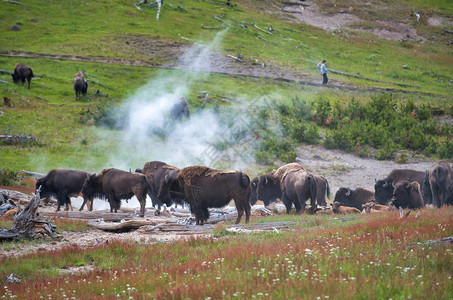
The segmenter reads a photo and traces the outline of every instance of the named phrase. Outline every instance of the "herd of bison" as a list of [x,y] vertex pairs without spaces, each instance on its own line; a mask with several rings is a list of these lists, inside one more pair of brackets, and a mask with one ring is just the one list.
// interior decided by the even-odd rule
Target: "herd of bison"
[[[151,199],[154,206],[159,208],[164,204],[169,206],[175,203],[188,203],[197,223],[202,225],[209,217],[208,208],[220,208],[234,200],[238,213],[236,223],[240,223],[243,213],[248,223],[252,206],[260,199],[267,206],[278,199],[284,204],[288,213],[295,207],[297,213],[315,213],[319,210],[328,210],[326,199],[330,193],[328,181],[324,176],[313,173],[296,163],[290,163],[252,180],[243,172],[235,171],[221,171],[202,166],[191,166],[181,169],[159,161],[146,162],[143,168],[134,172],[128,172],[112,168],[102,170],[99,174],[92,174],[87,172],[74,170],[52,170],[44,177],[37,180],[36,186],[41,198],[55,196],[58,201],[57,212],[64,204],[67,211],[71,205],[70,197],[82,194],[84,200],[80,210],[89,202],[89,209],[93,210],[93,198],[103,198],[109,201],[111,212],[116,212],[120,208],[121,200],[136,196],[140,204],[140,217],[144,217],[147,194]],[[337,213],[377,212],[397,208],[419,209],[427,205],[440,206],[453,204],[453,170],[448,161],[440,161],[433,164],[430,170],[424,171],[405,169],[395,169],[384,179],[376,180],[374,192],[360,187],[354,190],[346,187],[339,188],[335,195],[331,211]],[[12,75],[14,83],[27,80],[29,89],[33,72],[31,68],[18,62]],[[172,114],[175,119],[190,118],[187,100],[182,96],[172,108]],[[76,99],[87,92],[88,83],[84,78],[83,72],[78,71],[73,81]],[[306,208],[306,202],[310,198],[310,206]]]
[[[191,213],[195,215],[197,225],[202,225],[209,217],[209,208],[219,208],[227,205],[233,199],[238,213],[236,223],[240,223],[243,213],[248,223],[252,206],[260,199],[266,206],[279,199],[285,206],[288,214],[294,206],[297,213],[316,213],[320,210],[343,214],[352,213],[379,212],[396,208],[420,209],[427,205],[440,207],[453,204],[453,169],[448,161],[440,161],[433,164],[429,171],[421,171],[406,169],[394,169],[385,179],[375,180],[375,191],[362,188],[352,189],[345,187],[339,188],[335,195],[331,209],[327,207],[326,196],[329,197],[330,191],[328,180],[324,176],[313,173],[297,163],[289,163],[252,180],[245,173],[238,171],[222,171],[203,166],[191,166],[180,169],[160,161],[146,162],[143,168],[130,172],[112,168],[104,169],[98,174],[75,170],[53,170],[36,182],[36,188],[41,198],[55,196],[58,201],[57,212],[64,204],[67,211],[71,204],[70,196],[82,195],[84,200],[80,210],[86,205],[92,211],[94,198],[108,199],[111,212],[117,212],[123,199],[127,200],[136,196],[140,204],[140,217],[144,217],[146,197],[150,196],[153,206],[160,208],[162,205],[189,204]],[[306,207],[306,203],[310,198],[310,205]]]

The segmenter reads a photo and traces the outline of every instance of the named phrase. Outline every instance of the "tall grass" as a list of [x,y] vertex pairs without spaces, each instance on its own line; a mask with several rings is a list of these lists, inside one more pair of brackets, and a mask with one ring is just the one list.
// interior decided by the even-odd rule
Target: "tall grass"
[[[449,299],[453,295],[452,274],[452,252],[450,246],[424,242],[431,240],[452,236],[453,209],[449,207],[441,209],[423,209],[418,217],[411,215],[406,219],[400,219],[397,211],[363,217],[359,221],[339,227],[335,226],[342,220],[327,220],[319,222],[322,226],[296,229],[273,234],[268,233],[225,237],[220,239],[208,238],[192,238],[167,244],[136,244],[124,242],[115,242],[89,248],[70,247],[48,253],[38,253],[26,255],[20,258],[6,258],[0,267],[0,275],[14,272],[25,282],[17,284],[2,284],[0,291],[3,295],[29,299],[70,297],[83,298],[100,297],[167,298],[215,298],[219,299],[246,298],[341,298],[424,298]],[[84,274],[58,275],[58,269],[84,264],[96,265],[96,270]]]

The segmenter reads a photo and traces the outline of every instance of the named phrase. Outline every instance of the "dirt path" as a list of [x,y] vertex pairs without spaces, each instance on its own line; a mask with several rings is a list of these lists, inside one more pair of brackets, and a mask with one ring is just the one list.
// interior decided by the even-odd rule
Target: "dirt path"
[[[329,78],[329,84],[324,86],[321,83],[320,77],[315,77],[300,70],[288,70],[283,68],[272,66],[261,66],[245,61],[242,64],[218,53],[210,57],[210,64],[196,70],[197,71],[231,75],[261,78],[268,78],[288,82],[293,82],[306,85],[334,89],[375,92],[379,91],[384,92],[392,92],[433,96],[437,96],[435,94],[390,87],[393,83],[388,83],[389,87],[385,88],[356,86],[334,78]],[[9,57],[44,58],[58,60],[92,62],[124,65],[166,69],[189,70],[193,70],[187,65],[179,63],[166,63],[158,64],[147,61],[139,60],[118,59],[106,57],[95,56],[83,57],[85,56],[63,55],[21,52],[19,51],[9,51],[6,53],[1,53],[0,56]],[[344,76],[336,74],[331,76],[339,77]]]

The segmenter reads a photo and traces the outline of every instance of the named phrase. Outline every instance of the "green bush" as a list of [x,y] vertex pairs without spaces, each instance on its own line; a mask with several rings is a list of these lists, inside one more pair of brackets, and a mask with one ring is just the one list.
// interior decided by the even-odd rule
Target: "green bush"
[[0,170],[0,185],[5,186],[10,186],[18,184],[18,178],[17,173],[8,169],[4,170]]

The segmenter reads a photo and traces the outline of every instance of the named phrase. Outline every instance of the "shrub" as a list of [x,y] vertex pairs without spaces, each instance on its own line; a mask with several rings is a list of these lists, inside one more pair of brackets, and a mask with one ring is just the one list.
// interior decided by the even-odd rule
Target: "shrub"
[[4,170],[0,170],[0,185],[6,186],[10,186],[18,184],[18,178],[17,173],[8,169]]

